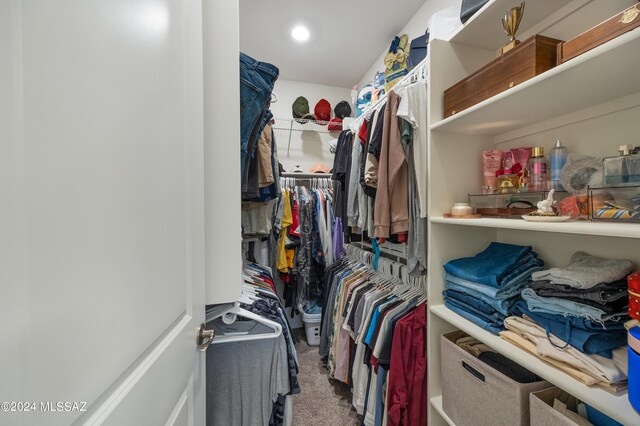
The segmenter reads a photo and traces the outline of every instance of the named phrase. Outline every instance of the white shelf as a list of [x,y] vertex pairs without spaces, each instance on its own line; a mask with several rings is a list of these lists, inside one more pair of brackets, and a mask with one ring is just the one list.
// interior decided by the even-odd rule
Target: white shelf
[[[272,126],[273,130],[281,133],[286,132],[308,132],[322,134],[338,134],[342,131],[342,127],[337,131],[329,131],[328,126],[331,122],[326,121],[303,119],[297,119],[285,117],[274,117],[275,124]],[[341,123],[337,123],[335,125],[341,125]]]
[[473,219],[461,219],[438,217],[433,217],[429,220],[433,223],[440,223],[444,224],[493,228],[562,233],[612,237],[633,238],[640,238],[640,225],[629,223],[595,222],[581,221],[557,223],[533,222],[528,222],[524,220],[516,219],[485,218]]
[[529,80],[452,116],[431,125],[431,130],[468,134],[478,134],[495,135],[608,102],[640,91],[640,80],[637,74],[640,64],[640,30],[639,27]]
[[[512,7],[519,6],[519,1],[509,0],[491,0],[457,31],[452,37],[450,41],[476,47],[493,50],[497,49],[509,41],[501,26],[501,20],[505,12]],[[525,11],[518,32],[518,36],[527,32],[544,19],[566,6],[571,1],[563,0],[534,0],[526,3]]]
[[442,396],[438,396],[430,399],[430,402],[433,407],[440,415],[448,425],[453,426],[457,426],[453,422],[444,411],[443,408]]
[[522,350],[497,336],[486,331],[455,313],[443,305],[430,306],[430,311],[435,315],[459,329],[483,342],[498,352],[513,360],[543,378],[568,392],[584,402],[596,408],[611,417],[626,425],[640,424],[640,416],[631,406],[626,392],[618,395],[614,395],[601,389],[588,387],[561,371],[545,363],[538,358]]

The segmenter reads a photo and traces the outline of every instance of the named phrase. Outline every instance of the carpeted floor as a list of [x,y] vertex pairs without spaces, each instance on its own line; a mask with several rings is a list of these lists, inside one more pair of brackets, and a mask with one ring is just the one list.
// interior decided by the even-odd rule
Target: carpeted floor
[[360,424],[358,416],[351,404],[352,396],[349,386],[338,381],[329,379],[328,375],[319,355],[317,346],[309,346],[306,341],[304,329],[295,329],[294,334],[299,363],[299,370],[298,378],[301,388],[301,393],[293,397],[293,426],[324,426],[328,425],[355,426]]

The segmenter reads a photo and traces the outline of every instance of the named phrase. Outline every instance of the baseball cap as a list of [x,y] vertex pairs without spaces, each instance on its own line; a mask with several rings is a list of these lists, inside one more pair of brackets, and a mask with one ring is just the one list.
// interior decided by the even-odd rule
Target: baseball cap
[[359,91],[356,104],[356,110],[357,116],[361,115],[366,107],[371,103],[373,88],[371,84],[368,84]]
[[350,104],[346,101],[341,101],[335,106],[334,111],[335,117],[338,118],[342,119],[350,116],[352,111],[351,108]]
[[302,119],[305,115],[309,114],[309,104],[308,100],[304,97],[300,96],[293,102],[292,107],[292,112],[293,118],[298,119]]
[[332,132],[339,132],[343,130],[343,127],[342,122],[343,122],[342,118],[338,118],[336,117],[329,122],[328,126],[328,130]]
[[331,120],[331,106],[329,102],[325,99],[320,99],[316,105],[314,109],[314,113],[318,120],[327,122]]

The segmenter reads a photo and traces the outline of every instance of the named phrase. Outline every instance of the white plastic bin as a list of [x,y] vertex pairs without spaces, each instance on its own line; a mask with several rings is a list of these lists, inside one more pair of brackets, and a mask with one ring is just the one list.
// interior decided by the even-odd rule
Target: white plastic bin
[[296,329],[303,328],[304,326],[302,316],[299,312],[294,314],[292,318],[291,313],[292,308],[291,307],[287,307],[286,309],[285,307],[285,314],[289,322],[289,324],[292,329]]
[[305,326],[305,330],[307,343],[311,346],[318,346],[320,342],[320,330],[322,315],[321,313],[317,314],[311,314],[303,313],[302,317]]

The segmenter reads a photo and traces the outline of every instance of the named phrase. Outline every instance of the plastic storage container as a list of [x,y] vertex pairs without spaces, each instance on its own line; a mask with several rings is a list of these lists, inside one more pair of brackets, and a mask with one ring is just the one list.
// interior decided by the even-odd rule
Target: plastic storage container
[[640,222],[640,186],[621,186],[623,187],[588,188],[589,204],[589,214],[591,219],[595,221],[599,220],[621,222]]
[[304,324],[307,343],[311,346],[318,346],[320,342],[320,329],[322,318],[322,314],[313,314],[303,313],[302,317]]
[[[469,203],[477,214],[487,217],[495,217],[521,219],[521,216],[537,210],[537,203],[547,198],[548,194],[547,190],[537,192],[528,192],[512,194],[468,194]],[[557,202],[553,205],[557,208],[562,200],[571,195],[566,192],[554,192],[554,199]]]
[[640,413],[640,355],[632,346],[637,347],[640,340],[640,327],[637,326],[629,330],[628,362],[628,395],[629,401],[636,411]]
[[304,327],[303,318],[302,320],[302,315],[299,311],[294,312],[293,317],[291,314],[292,309],[291,307],[287,307],[286,309],[285,307],[285,314],[289,322],[289,324],[292,329],[297,329],[302,328]]
[[606,186],[640,185],[640,153],[637,153],[637,147],[634,151],[633,145],[624,145],[620,147],[620,156],[603,158],[604,182]]

